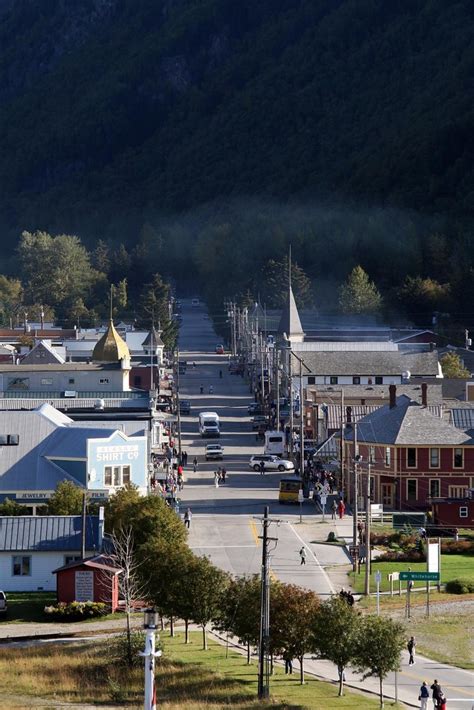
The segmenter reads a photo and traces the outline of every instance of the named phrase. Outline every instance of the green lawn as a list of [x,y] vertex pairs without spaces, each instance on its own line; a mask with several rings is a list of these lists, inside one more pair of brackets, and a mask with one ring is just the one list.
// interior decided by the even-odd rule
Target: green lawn
[[[441,583],[445,583],[451,579],[460,578],[470,579],[474,581],[474,556],[462,555],[442,555],[441,562]],[[413,571],[426,571],[426,562],[412,563],[392,561],[390,562],[379,562],[375,561],[372,563],[371,586],[372,593],[376,590],[375,574],[378,569],[382,572],[382,578],[380,587],[381,591],[390,591],[390,586],[388,579],[388,574],[395,571],[407,571],[409,567]],[[359,593],[363,593],[365,588],[365,570],[364,565],[361,565],[361,574],[354,574],[352,571],[348,573],[351,581],[352,586],[355,592]],[[423,582],[415,582],[413,587],[424,587],[427,585]],[[394,590],[398,591],[398,583],[394,581]],[[406,587],[406,583],[402,583],[402,588]]]

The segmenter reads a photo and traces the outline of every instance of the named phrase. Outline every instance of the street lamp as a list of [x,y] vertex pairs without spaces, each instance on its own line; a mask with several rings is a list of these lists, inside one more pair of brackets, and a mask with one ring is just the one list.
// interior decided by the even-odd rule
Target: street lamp
[[155,666],[155,658],[161,656],[161,650],[155,651],[155,634],[158,624],[159,616],[155,609],[151,608],[144,611],[144,620],[143,627],[146,633],[145,640],[145,650],[139,654],[145,659],[145,687],[144,710],[156,710]]

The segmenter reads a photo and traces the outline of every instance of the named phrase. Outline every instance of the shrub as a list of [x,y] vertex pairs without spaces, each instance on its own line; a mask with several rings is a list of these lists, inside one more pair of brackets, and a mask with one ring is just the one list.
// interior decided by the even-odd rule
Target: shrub
[[445,586],[445,590],[447,593],[458,594],[463,594],[474,593],[474,581],[469,580],[465,579],[457,579],[459,578],[448,581]]
[[330,531],[327,538],[327,542],[337,542],[337,537],[335,533],[336,532]]
[[448,541],[443,541],[441,548],[443,554],[457,554],[474,555],[474,541],[462,540],[457,541],[453,540]]
[[108,613],[108,606],[104,603],[87,601],[89,602],[75,602],[67,603],[61,602],[56,605],[48,606],[44,608],[44,613],[53,620],[58,621],[78,621],[90,618],[103,616]]
[[381,555],[377,557],[377,561],[387,561],[410,562],[421,562],[426,560],[424,552],[420,552],[420,551],[414,548],[406,551],[402,551],[390,550]]
[[[120,634],[111,641],[108,651],[107,659],[111,665],[118,666],[138,667],[143,665],[143,657],[139,655],[144,650],[145,644],[145,634],[140,631],[131,632],[130,639],[130,657],[129,653],[127,633]],[[159,644],[157,644],[157,649],[159,648]]]

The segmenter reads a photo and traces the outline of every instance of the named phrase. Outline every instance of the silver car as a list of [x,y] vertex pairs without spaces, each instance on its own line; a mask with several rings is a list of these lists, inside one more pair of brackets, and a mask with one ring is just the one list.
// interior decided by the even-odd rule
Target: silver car
[[294,464],[290,461],[279,457],[279,456],[267,454],[260,455],[255,455],[250,458],[249,467],[255,471],[260,471],[262,462],[263,462],[265,471],[277,471],[281,472],[294,471]]
[[205,457],[206,461],[212,459],[218,459],[222,460],[224,451],[223,447],[219,444],[207,444],[205,451]]

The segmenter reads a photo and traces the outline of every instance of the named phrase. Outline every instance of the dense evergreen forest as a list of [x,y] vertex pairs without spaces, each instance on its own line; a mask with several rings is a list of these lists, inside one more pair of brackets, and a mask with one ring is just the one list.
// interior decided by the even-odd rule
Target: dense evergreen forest
[[147,273],[157,272],[218,298],[259,292],[269,260],[281,262],[291,241],[295,257],[313,284],[315,302],[331,306],[339,285],[359,263],[379,287],[388,313],[402,313],[426,325],[433,311],[450,313],[452,321],[468,325],[474,321],[470,296],[474,264],[473,71],[474,6],[467,0],[450,3],[440,0],[258,0],[41,0],[5,0],[0,3],[0,226],[3,248],[0,270],[14,275],[18,265],[17,245],[22,230],[77,234],[91,252],[100,238],[114,254],[122,243],[129,253],[146,254],[153,262]]

